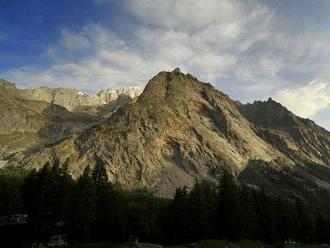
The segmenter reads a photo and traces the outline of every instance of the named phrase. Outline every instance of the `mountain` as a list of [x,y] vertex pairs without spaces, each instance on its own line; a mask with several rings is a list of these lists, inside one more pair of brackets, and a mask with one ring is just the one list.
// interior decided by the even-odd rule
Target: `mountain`
[[[57,142],[62,139],[70,136],[103,121],[107,117],[111,115],[118,107],[131,101],[140,91],[136,88],[127,88],[115,90],[108,90],[100,93],[100,97],[81,93],[73,89],[50,89],[46,88],[32,89],[18,89],[16,85],[5,80],[0,80],[0,160],[18,152],[25,152],[30,149],[41,146]],[[98,99],[95,104],[89,99]],[[75,111],[68,111],[67,107],[71,110],[75,107]]]
[[313,121],[296,116],[280,104],[270,98],[266,102],[257,101],[252,104],[239,105],[238,108],[245,118],[246,117],[258,130],[258,135],[266,141],[270,143],[297,163],[313,163],[323,165],[325,166],[330,165],[330,152],[329,132],[326,130],[316,125]]
[[45,87],[42,87],[37,89],[27,89],[23,91],[26,99],[37,100],[60,105],[64,107],[70,111],[74,111],[82,107],[93,106],[99,106],[103,105],[108,104],[115,101],[121,97],[125,97],[133,99],[140,95],[142,91],[139,87],[130,87],[119,89],[111,89],[103,90],[96,94],[90,94],[79,91],[75,89],[61,88],[55,88],[53,89]]
[[72,136],[56,144],[26,153],[16,154],[7,161],[7,165],[24,166],[28,168],[39,168],[46,163],[59,159],[62,163],[67,162],[71,173],[77,178],[87,165],[95,165],[96,161],[103,161],[111,181],[119,183],[126,188],[146,187],[161,196],[172,197],[177,187],[193,185],[196,180],[207,179],[215,182],[224,168],[231,170],[242,183],[255,187],[265,187],[271,192],[285,194],[289,197],[293,195],[301,195],[308,190],[313,191],[330,189],[329,151],[330,133],[312,122],[295,116],[278,103],[270,101],[244,105],[231,100],[227,95],[218,91],[210,84],[201,82],[191,75],[182,73],[177,69],[171,72],[161,72],[151,79],[137,100],[122,106],[105,121],[81,133]]
[[72,112],[75,111],[79,111],[85,108],[102,106],[106,105],[111,104],[117,101],[123,102],[129,99],[134,99],[142,93],[142,89],[138,87],[128,87],[117,89],[110,89],[102,90],[96,94],[92,94],[81,92],[76,89],[66,88],[54,88],[42,87],[34,89],[18,89],[15,84],[5,80],[0,79],[0,86],[1,92],[19,98],[27,100],[39,101],[49,103],[56,104],[61,106]]

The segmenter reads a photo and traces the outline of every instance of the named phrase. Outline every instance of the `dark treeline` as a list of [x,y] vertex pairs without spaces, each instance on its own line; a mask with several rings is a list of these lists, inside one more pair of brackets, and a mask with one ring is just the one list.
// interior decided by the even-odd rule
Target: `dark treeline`
[[319,211],[300,200],[286,200],[280,197],[266,194],[265,192],[237,184],[231,173],[224,171],[219,181],[219,185],[205,181],[196,183],[193,189],[182,188],[177,190],[173,200],[158,198],[145,190],[126,191],[108,181],[104,166],[100,160],[93,169],[87,167],[80,178],[74,181],[67,171],[66,165],[60,166],[57,162],[51,166],[47,165],[38,171],[29,172],[25,175],[17,170],[13,172],[3,171],[0,176],[0,216],[21,213],[28,213],[29,227],[28,237],[30,242],[42,242],[57,234],[66,234],[72,242],[108,241],[115,242],[127,241],[130,237],[137,237],[142,241],[169,244],[192,242],[208,238],[221,239],[244,239],[257,240],[267,243],[275,243],[291,240],[302,242],[330,243],[330,224],[327,213]]

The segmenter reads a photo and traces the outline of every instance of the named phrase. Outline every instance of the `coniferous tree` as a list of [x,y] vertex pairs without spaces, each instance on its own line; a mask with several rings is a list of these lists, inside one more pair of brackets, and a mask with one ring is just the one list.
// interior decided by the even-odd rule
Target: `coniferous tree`
[[191,212],[192,224],[193,227],[191,231],[194,239],[199,240],[212,237],[214,234],[213,226],[214,227],[215,208],[216,200],[216,194],[214,186],[211,183],[204,181],[200,182],[197,182],[190,193],[188,209]]
[[241,229],[241,237],[244,238],[252,240],[256,240],[258,237],[257,238],[258,222],[258,214],[256,213],[256,209],[254,197],[254,190],[249,188],[245,186],[244,186],[240,189],[239,196],[239,210],[240,212],[239,225]]
[[112,226],[117,223],[118,220],[116,219],[114,214],[117,210],[114,204],[115,197],[115,193],[112,186],[109,182],[107,174],[104,163],[99,157],[95,156],[96,163],[91,173],[96,186],[96,211],[95,222],[93,226],[93,232],[95,237],[99,239],[104,240],[111,238],[113,239],[118,236],[118,232],[114,232]]
[[225,170],[222,177],[220,181],[218,198],[217,217],[218,236],[221,238],[225,237],[230,239],[234,239],[240,236],[240,229],[239,223],[240,215],[239,217],[238,194],[238,187],[233,176],[229,171]]
[[276,239],[281,242],[283,242],[289,240],[293,240],[294,233],[293,231],[295,224],[295,218],[294,211],[292,211],[292,204],[285,202],[282,198],[278,197],[274,200],[274,218],[276,234]]
[[314,224],[312,219],[310,215],[310,211],[308,210],[306,205],[304,204],[302,200],[298,199],[296,201],[296,221],[297,229],[296,233],[298,241],[306,242],[311,241],[314,235]]
[[265,191],[262,191],[262,192],[255,194],[256,200],[255,199],[256,208],[256,212],[257,212],[259,216],[258,221],[259,219],[258,228],[258,235],[259,239],[264,241],[268,243],[274,243],[276,240],[276,236],[277,236],[275,228],[274,218],[274,214],[273,213],[274,207],[272,203],[272,198],[271,198],[267,195]]
[[192,236],[189,228],[193,228],[192,223],[191,214],[187,211],[188,207],[189,194],[186,187],[182,188],[177,188],[173,201],[169,204],[165,221],[165,231],[168,238],[170,242],[175,243],[186,242],[191,240]]
[[66,213],[68,209],[68,204],[70,197],[72,182],[71,177],[59,166],[59,161],[55,160],[52,166],[48,164],[38,171],[32,171],[26,178],[22,187],[22,193],[25,206],[30,222],[34,224],[34,230],[33,234],[35,239],[41,241],[46,239],[58,232],[57,224],[64,221]]
[[15,169],[0,169],[0,216],[15,214],[24,212],[24,207],[22,199],[22,196],[20,188],[24,181],[24,175]]
[[158,236],[158,229],[157,220],[160,213],[161,208],[160,203],[161,205],[160,199],[155,198],[152,194],[142,189],[143,190],[136,190],[129,192],[123,193],[122,222],[122,226],[125,238],[133,237],[137,238],[142,241],[148,240]]
[[328,243],[330,242],[330,238],[329,233],[330,235],[330,230],[329,221],[328,221],[321,215],[319,215],[316,222],[316,231],[317,237],[316,237],[318,242],[321,243]]
[[[27,212],[33,228],[31,236],[34,241],[44,241],[54,234],[55,227],[59,223],[64,223],[71,238],[77,241],[125,241],[132,235],[145,242],[184,243],[189,243],[208,238],[238,239],[242,238],[262,241],[266,243],[278,243],[290,240],[295,240],[301,242],[329,242],[330,223],[328,214],[324,208],[316,208],[301,200],[293,202],[289,199],[274,195],[264,191],[240,185],[236,182],[234,176],[228,171],[224,172],[218,187],[206,181],[199,182],[189,191],[185,188],[178,189],[173,200],[158,198],[144,190],[126,191],[108,182],[106,171],[102,161],[97,159],[92,171],[88,165],[80,179],[73,180],[69,174],[67,163],[61,166],[56,159],[52,165],[46,165],[38,171],[33,171],[27,175],[20,189],[24,205],[23,211]],[[4,186],[0,191],[0,199],[9,199],[8,195],[21,184],[6,186],[6,179],[0,176],[0,184]]]
[[73,191],[71,202],[71,231],[72,229],[71,238],[75,239],[87,241],[91,239],[92,230],[91,229],[94,222],[96,218],[96,210],[97,188],[95,182],[92,177],[90,168],[91,167],[87,166],[83,173],[83,175],[78,179]]
[[101,187],[107,184],[108,182],[108,178],[104,162],[99,158],[97,157],[95,157],[96,163],[94,168],[92,171],[92,177],[95,182],[97,186],[101,186]]

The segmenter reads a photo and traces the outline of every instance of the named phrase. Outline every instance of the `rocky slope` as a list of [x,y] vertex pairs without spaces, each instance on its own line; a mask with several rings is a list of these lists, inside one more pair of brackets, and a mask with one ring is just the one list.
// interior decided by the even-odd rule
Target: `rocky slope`
[[[26,151],[32,148],[56,142],[64,138],[88,128],[103,121],[105,117],[109,116],[118,108],[124,104],[131,101],[139,92],[137,88],[128,88],[116,90],[108,90],[100,93],[100,97],[81,93],[76,90],[70,89],[50,89],[46,88],[32,89],[18,89],[15,84],[0,79],[0,160],[17,152]],[[66,106],[70,109],[74,107],[76,111],[70,112],[64,107]],[[97,101],[93,102],[96,98],[100,98]]]
[[270,98],[265,102],[257,101],[252,104],[240,105],[238,107],[241,113],[251,122],[257,127],[259,136],[276,147],[276,148],[284,153],[297,163],[313,163],[323,165],[330,165],[330,133],[326,130],[316,125],[313,121],[296,116],[280,104],[274,101]]
[[14,84],[11,84],[5,81],[0,81],[0,158],[1,159],[17,152],[24,151],[37,146],[52,143],[71,135],[96,124],[97,120],[92,116],[82,113],[71,113],[61,106],[40,101],[36,101],[24,99],[20,94],[20,90],[17,89]]
[[31,168],[39,168],[48,162],[58,159],[63,163],[68,162],[70,171],[75,177],[79,176],[87,165],[93,166],[96,160],[102,160],[106,167],[110,180],[121,184],[126,188],[146,187],[161,196],[171,197],[178,186],[192,186],[196,180],[206,179],[216,181],[223,168],[227,168],[237,175],[240,182],[256,187],[265,187],[271,192],[285,194],[289,196],[302,194],[309,190],[313,192],[320,189],[330,191],[329,148],[330,137],[329,132],[317,126],[313,122],[296,117],[279,104],[271,100],[247,105],[237,104],[226,95],[213,88],[210,84],[202,83],[189,74],[183,74],[177,69],[171,72],[161,72],[149,81],[142,94],[134,101],[121,107],[105,121],[79,134],[73,136],[53,145],[27,153],[16,154],[7,161],[7,165],[24,166]]

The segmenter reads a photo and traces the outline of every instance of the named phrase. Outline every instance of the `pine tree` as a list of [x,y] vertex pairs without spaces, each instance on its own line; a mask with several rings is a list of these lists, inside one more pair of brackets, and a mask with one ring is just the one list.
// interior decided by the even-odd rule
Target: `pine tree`
[[218,198],[217,217],[218,234],[219,238],[223,238],[223,237],[231,239],[236,239],[234,238],[241,236],[239,222],[240,219],[238,201],[238,187],[235,181],[234,177],[229,171],[225,170],[221,179],[220,182]]
[[45,240],[55,231],[54,228],[56,224],[64,220],[68,210],[68,205],[73,181],[70,176],[63,171],[59,164],[59,161],[55,160],[53,165],[46,164],[43,168],[38,171],[32,171],[26,178],[22,187],[23,197],[29,219],[33,223],[35,223],[34,230],[35,239],[40,240]]
[[256,240],[257,238],[258,220],[258,216],[256,212],[253,190],[245,186],[244,186],[240,189],[239,196],[239,209],[240,213],[239,224],[241,228],[241,237],[244,238],[252,240]]
[[316,237],[318,242],[321,243],[329,243],[330,239],[329,235],[330,231],[329,221],[328,221],[321,215],[319,215],[316,222],[316,231],[317,237]]
[[71,201],[71,230],[73,230],[73,233],[71,233],[71,238],[75,239],[87,241],[91,239],[92,231],[92,226],[96,219],[96,211],[97,189],[96,185],[91,175],[91,171],[89,166],[87,166],[82,175],[78,180],[74,188],[74,189]]
[[272,203],[272,198],[271,198],[267,195],[265,191],[260,192],[262,193],[257,193],[255,194],[256,200],[255,199],[256,208],[256,212],[257,212],[259,216],[258,221],[259,219],[258,228],[258,238],[268,243],[274,243],[276,240],[276,236],[277,236],[275,228],[274,217],[274,206]]
[[189,197],[186,186],[183,188],[178,188],[176,191],[175,197],[168,207],[164,222],[165,228],[165,232],[168,238],[171,243],[178,243],[187,242],[192,239],[192,234],[189,228],[193,228],[191,216],[188,210],[188,201]]
[[296,230],[297,237],[299,241],[307,242],[311,241],[314,236],[314,225],[311,215],[310,217],[310,212],[311,212],[303,202],[299,199],[297,199],[296,202],[296,210],[297,216],[296,214],[297,220],[296,218],[297,228],[297,232]]
[[196,183],[194,187],[190,193],[188,209],[186,210],[191,212],[190,213],[192,219],[192,223],[193,227],[191,231],[194,238],[199,240],[212,237],[211,236],[215,234],[213,229],[214,225],[215,205],[216,199],[215,190],[212,184],[205,181],[200,182]]
[[101,159],[96,156],[95,155],[95,159],[96,163],[94,168],[92,172],[92,177],[96,184],[96,185],[100,186],[104,186],[105,185],[108,183],[108,178],[104,163]]

